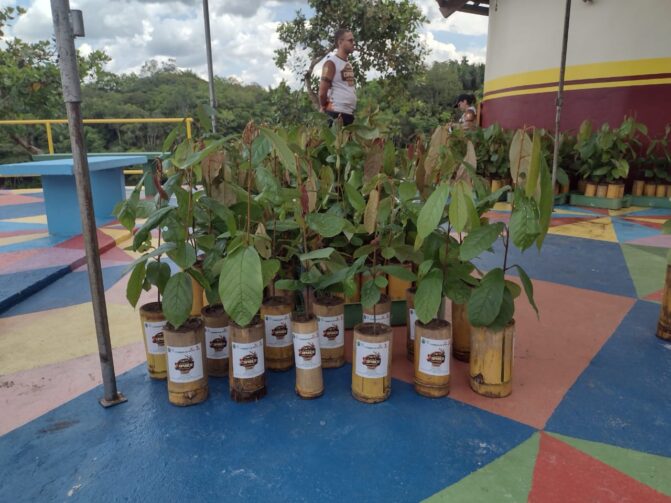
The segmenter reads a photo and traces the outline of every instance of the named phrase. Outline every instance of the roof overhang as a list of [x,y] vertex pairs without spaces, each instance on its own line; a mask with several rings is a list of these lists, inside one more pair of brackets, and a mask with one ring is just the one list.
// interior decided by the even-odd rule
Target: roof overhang
[[488,16],[489,12],[489,8],[490,0],[436,0],[439,6],[439,8],[443,17],[447,18],[457,11],[481,15]]

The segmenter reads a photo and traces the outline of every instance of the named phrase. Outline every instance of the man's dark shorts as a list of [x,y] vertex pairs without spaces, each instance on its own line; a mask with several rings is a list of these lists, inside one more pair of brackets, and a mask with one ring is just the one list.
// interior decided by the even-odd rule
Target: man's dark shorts
[[354,115],[350,114],[343,113],[331,111],[326,111],[326,113],[329,117],[329,128],[333,123],[333,121],[340,117],[342,118],[343,124],[345,126],[352,124],[354,120]]

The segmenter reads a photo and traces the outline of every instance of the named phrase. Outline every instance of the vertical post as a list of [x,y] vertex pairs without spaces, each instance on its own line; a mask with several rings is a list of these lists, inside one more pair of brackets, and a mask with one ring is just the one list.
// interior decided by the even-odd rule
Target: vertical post
[[51,123],[48,121],[45,122],[46,131],[48,146],[48,150],[50,154],[54,154],[53,138],[52,136]]
[[70,18],[69,0],[51,0],[51,6],[64,99],[66,107],[73,160],[74,174],[82,224],[93,310],[105,396],[99,401],[105,408],[127,400],[117,391],[104,291],[92,198],[89,172],[80,106],[81,101],[80,80],[77,64],[73,33]]
[[203,6],[204,26],[206,46],[206,50],[208,73],[209,92],[211,112],[212,132],[216,133],[216,99],[214,86],[213,65],[212,60],[211,41],[210,30],[209,9],[208,0],[203,0]]
[[563,102],[563,95],[565,75],[567,47],[570,20],[571,0],[566,0],[565,15],[563,31],[561,59],[560,64],[560,69],[558,85],[558,92],[556,100],[555,138],[554,145],[554,149],[552,167],[552,182],[553,192],[555,187],[560,143],[560,121]]

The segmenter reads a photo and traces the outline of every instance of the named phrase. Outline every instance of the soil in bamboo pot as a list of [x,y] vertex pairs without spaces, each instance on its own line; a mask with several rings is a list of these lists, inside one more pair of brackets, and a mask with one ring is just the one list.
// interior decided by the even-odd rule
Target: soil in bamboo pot
[[153,379],[166,379],[167,375],[166,358],[166,349],[164,339],[164,326],[166,322],[165,318],[162,312],[162,307],[160,302],[152,302],[140,306],[140,317],[144,343],[146,352],[147,366],[149,376]]
[[421,395],[433,398],[443,397],[449,395],[450,385],[450,362],[452,335],[450,323],[444,320],[435,319],[426,324],[417,321],[416,328],[414,370],[414,380],[415,390]]
[[204,324],[207,364],[207,371],[209,376],[216,377],[224,377],[228,375],[229,366],[230,348],[229,325],[230,321],[221,304],[207,305],[202,309],[201,314]]
[[664,340],[671,341],[671,265],[667,265],[665,282],[663,292],[661,310],[656,333],[658,337]]
[[503,330],[491,330],[485,327],[472,327],[471,334],[470,373],[470,386],[476,393],[490,397],[506,397],[512,392],[512,377],[514,330],[514,319]]
[[391,302],[387,295],[381,295],[379,302],[370,308],[363,307],[362,319],[363,323],[379,323],[391,326]]
[[343,300],[334,296],[323,296],[315,299],[312,305],[312,310],[317,322],[322,363],[322,368],[337,368],[343,366],[345,362],[344,309],[344,304]]
[[291,318],[292,306],[286,297],[280,296],[274,296],[265,300],[261,308],[261,315],[264,323],[265,337],[265,361],[267,369],[275,371],[285,371],[291,369],[294,364],[294,357],[292,335],[292,320]]
[[168,380],[167,384],[169,401],[174,405],[183,406],[193,405],[205,401],[208,396],[208,383],[206,367],[206,357],[204,327],[202,320],[199,318],[191,317],[177,329],[168,323],[164,326],[164,334],[167,353]]
[[292,323],[294,356],[296,364],[296,393],[302,398],[311,399],[321,396],[324,390],[320,349],[317,322],[313,315],[298,315],[293,318]]
[[413,361],[414,359],[414,352],[415,330],[416,323],[417,318],[414,306],[414,299],[416,291],[415,287],[406,290],[406,327],[407,325],[406,334],[406,355],[408,360]]
[[[402,280],[390,274],[388,276],[388,282],[387,293],[390,300],[393,301],[405,300],[405,293],[407,289],[413,286],[411,281]],[[412,264],[398,264],[402,267],[412,272]]]
[[391,392],[391,369],[393,333],[391,327],[386,325],[369,323],[355,325],[353,333],[352,374],[352,394],[357,400],[368,403],[376,403],[386,400]]
[[470,347],[471,325],[468,319],[466,304],[459,304],[452,302],[451,310],[452,316],[452,351],[455,358],[461,361],[468,362],[470,357]]
[[229,362],[229,386],[231,398],[235,401],[242,402],[258,400],[267,394],[265,382],[264,337],[264,324],[258,316],[253,319],[249,325],[242,327],[232,321],[229,327],[231,350],[231,356]]

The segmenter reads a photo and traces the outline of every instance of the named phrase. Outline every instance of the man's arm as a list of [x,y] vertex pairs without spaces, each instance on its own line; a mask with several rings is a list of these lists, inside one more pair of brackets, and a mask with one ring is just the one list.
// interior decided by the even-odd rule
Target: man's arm
[[472,110],[468,110],[464,113],[463,124],[463,130],[472,130],[477,128],[476,114]]
[[320,110],[323,111],[327,108],[328,104],[328,91],[330,90],[335,73],[335,64],[331,61],[326,61],[323,66],[322,71],[319,88],[319,92],[318,96],[319,98]]

